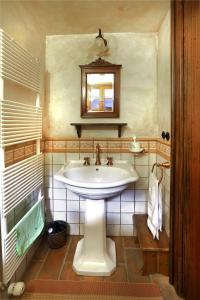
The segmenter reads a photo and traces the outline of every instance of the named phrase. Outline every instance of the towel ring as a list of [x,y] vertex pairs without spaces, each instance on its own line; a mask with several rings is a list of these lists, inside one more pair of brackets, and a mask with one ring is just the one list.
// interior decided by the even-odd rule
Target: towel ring
[[154,163],[152,167],[152,174],[154,170],[155,165],[156,166],[159,167],[161,170],[161,174],[160,178],[158,182],[158,184],[160,184],[163,178],[163,172],[164,174],[163,169],[165,168],[169,168],[170,167],[170,163],[169,162],[165,162],[163,163],[159,164],[161,163]]

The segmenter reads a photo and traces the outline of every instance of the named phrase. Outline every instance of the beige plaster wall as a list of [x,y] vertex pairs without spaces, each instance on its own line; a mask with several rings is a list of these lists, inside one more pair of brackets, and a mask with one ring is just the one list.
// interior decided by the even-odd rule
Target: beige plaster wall
[[[81,87],[80,70],[79,65],[88,63],[95,59],[93,51],[93,45],[96,35],[90,34],[78,35],[48,36],[46,42],[46,67],[48,72],[47,89],[48,116],[49,116],[46,135],[55,137],[58,136],[76,136],[75,128],[69,125],[72,122],[127,122],[128,125],[124,131],[123,136],[129,136],[134,134],[142,136],[146,136],[157,135],[158,131],[157,120],[157,34],[121,33],[113,33],[104,35],[108,41],[110,49],[109,54],[105,59],[113,63],[122,64],[121,77],[120,119],[92,119],[86,120],[80,118],[80,93]],[[83,136],[116,136],[116,131],[108,130],[83,130]]]
[[158,34],[158,117],[159,135],[163,131],[170,131],[171,127],[171,93],[171,69],[170,46],[170,10],[166,16],[161,26],[160,30]]
[[[41,64],[41,81],[42,85],[41,98],[43,101],[44,87],[43,89],[44,84],[45,56],[45,37],[43,32],[40,27],[40,25],[34,18],[31,9],[26,9],[22,2],[18,1],[7,1],[3,0],[5,1],[0,1],[0,27],[22,47],[28,51],[33,56],[38,58]],[[8,81],[5,81],[5,98],[8,99],[33,104],[35,104],[35,93],[16,84],[12,83]]]

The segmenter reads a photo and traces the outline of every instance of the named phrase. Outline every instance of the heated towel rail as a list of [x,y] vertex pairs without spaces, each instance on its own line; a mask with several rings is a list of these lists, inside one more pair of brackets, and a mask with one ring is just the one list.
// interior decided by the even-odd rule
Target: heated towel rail
[[[9,214],[13,212],[24,199],[40,187],[43,182],[43,155],[40,150],[40,140],[42,137],[42,110],[40,106],[40,89],[41,91],[40,78],[41,70],[39,61],[30,55],[31,54],[20,46],[0,28],[0,202],[1,224],[1,234],[2,268],[3,269],[2,280],[4,284],[8,283],[26,255],[18,256],[16,250],[16,228],[17,224],[9,231],[7,227]],[[6,147],[35,140],[36,142],[36,154],[28,158],[13,164],[7,167],[5,165],[5,155]],[[35,96],[35,105],[24,104],[23,101],[14,101],[9,99],[5,99],[5,83],[6,79],[31,90]],[[43,196],[40,196],[34,205],[43,200]]]

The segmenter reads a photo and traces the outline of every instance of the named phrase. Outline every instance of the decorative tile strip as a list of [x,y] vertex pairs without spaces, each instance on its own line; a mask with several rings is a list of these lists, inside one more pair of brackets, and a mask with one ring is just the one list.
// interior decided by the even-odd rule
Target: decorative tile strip
[[[129,153],[129,145],[133,138],[73,138],[58,138],[48,137],[45,141],[45,152],[64,153],[94,153],[96,148],[96,144],[100,144],[103,153]],[[145,152],[154,153],[158,152],[162,156],[166,159],[170,159],[170,144],[161,140],[157,138],[150,137],[150,138],[146,137],[138,138],[138,140],[141,143],[141,147],[145,149]]]

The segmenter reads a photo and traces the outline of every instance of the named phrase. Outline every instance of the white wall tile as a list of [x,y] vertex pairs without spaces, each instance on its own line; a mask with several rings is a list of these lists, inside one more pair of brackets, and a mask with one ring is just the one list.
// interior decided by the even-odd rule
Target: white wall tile
[[164,180],[165,190],[168,190],[166,191],[170,192],[170,176],[168,176],[165,172],[164,176]]
[[109,154],[106,156],[111,157],[113,158],[113,162],[114,164],[116,160],[120,160],[120,153],[107,153]]
[[66,163],[67,163],[71,160],[79,160],[80,155],[78,154],[80,153],[65,153]]
[[128,224],[132,225],[133,223],[133,213],[129,214],[130,213],[122,213],[121,216],[121,224],[123,224],[127,225]]
[[131,189],[134,190],[135,188],[135,186],[136,182],[131,182],[133,183],[129,183],[127,189]]
[[84,224],[80,224],[79,228],[80,232],[80,235],[84,235],[85,232],[84,228],[85,230],[85,225]]
[[67,223],[78,223],[79,225],[79,212],[67,212]]
[[71,160],[79,160],[80,155],[78,154],[80,153],[67,153],[65,154],[66,158],[66,162],[69,162]]
[[169,168],[167,168],[164,170],[166,175],[170,177],[171,171],[171,169]]
[[58,189],[54,188],[53,191],[53,195],[54,199],[62,200],[66,200],[67,196],[66,198],[66,189]]
[[147,166],[135,166],[135,168],[137,172],[139,177],[149,177],[149,167]]
[[57,180],[52,177],[53,179],[53,187],[56,188],[66,189],[66,188],[63,182],[61,182]]
[[45,176],[53,176],[53,172],[52,165],[46,165],[45,164],[44,169]]
[[120,202],[116,202],[110,201],[108,199],[107,204],[107,212],[120,212]]
[[80,212],[80,223],[83,224],[85,223],[85,213],[84,212]]
[[[107,157],[112,157],[112,155],[111,155],[106,152],[102,152],[101,151],[100,156],[101,161],[104,161],[101,163],[105,165],[107,162]],[[94,158],[96,161],[96,154],[94,151]]]
[[165,202],[165,205],[164,203],[163,208],[164,214],[168,214],[169,216],[170,212],[170,205],[167,205],[169,204]]
[[54,211],[58,211],[65,212],[66,210],[66,200],[54,200]]
[[67,190],[67,200],[79,200],[79,196],[68,189]]
[[147,177],[148,178],[142,177],[140,177],[135,183],[135,187],[136,191],[138,189],[143,190],[147,190],[148,188],[149,182],[149,178]]
[[135,193],[135,200],[136,202],[141,201],[145,202],[146,201],[148,200],[148,190],[136,190]]
[[52,164],[53,163],[52,156],[53,158],[52,153],[45,153],[44,155],[44,159],[45,165],[48,164]]
[[169,238],[170,232],[170,215],[169,214],[165,214],[165,220],[164,227],[167,233],[167,234]]
[[108,198],[108,200],[106,201],[119,202],[120,202],[120,195],[119,195],[112,197]]
[[60,212],[54,211],[54,217],[53,215],[54,221],[57,220],[61,220],[66,222],[67,218],[66,212]]
[[157,155],[157,161],[158,163],[162,163],[166,161],[166,159],[165,159],[159,155]]
[[64,165],[65,163],[65,153],[53,153],[53,164],[58,165]]
[[157,158],[157,157],[156,153],[149,153],[149,166],[152,166],[155,162],[156,164]]
[[147,202],[137,201],[139,202],[135,202],[135,214],[143,214],[147,213]]
[[83,212],[85,211],[85,201],[83,200],[84,201],[80,201],[80,211]]
[[121,153],[120,158],[121,160],[125,160],[129,162],[130,162],[130,164],[134,165],[134,155],[131,153]]
[[79,211],[79,201],[69,201],[68,199],[67,204],[67,211],[75,212]]
[[121,229],[120,227],[122,226],[118,225],[107,225],[106,229],[108,237],[109,236],[120,236]]
[[133,236],[133,226],[131,225],[121,225],[121,236]]
[[60,170],[62,166],[60,165],[55,165],[54,163],[53,168],[53,176]]
[[148,153],[146,154],[142,154],[138,156],[135,156],[135,166],[141,165],[146,166],[150,165],[149,164],[149,155]]
[[126,190],[122,192],[121,195],[121,201],[132,201],[133,203],[134,199],[134,190]]
[[69,224],[69,234],[72,235],[79,235],[79,224]]
[[166,204],[169,208],[170,206],[170,191],[169,193],[166,189],[165,191],[165,195],[164,198],[165,206]]
[[121,212],[124,213],[122,212],[127,213],[134,213],[134,202],[121,202]]
[[107,224],[113,224],[111,225],[116,224],[120,225],[120,213],[107,213]]
[[93,159],[94,155],[93,153],[80,153],[80,161],[81,159],[84,163],[84,157],[90,157],[90,159]]

